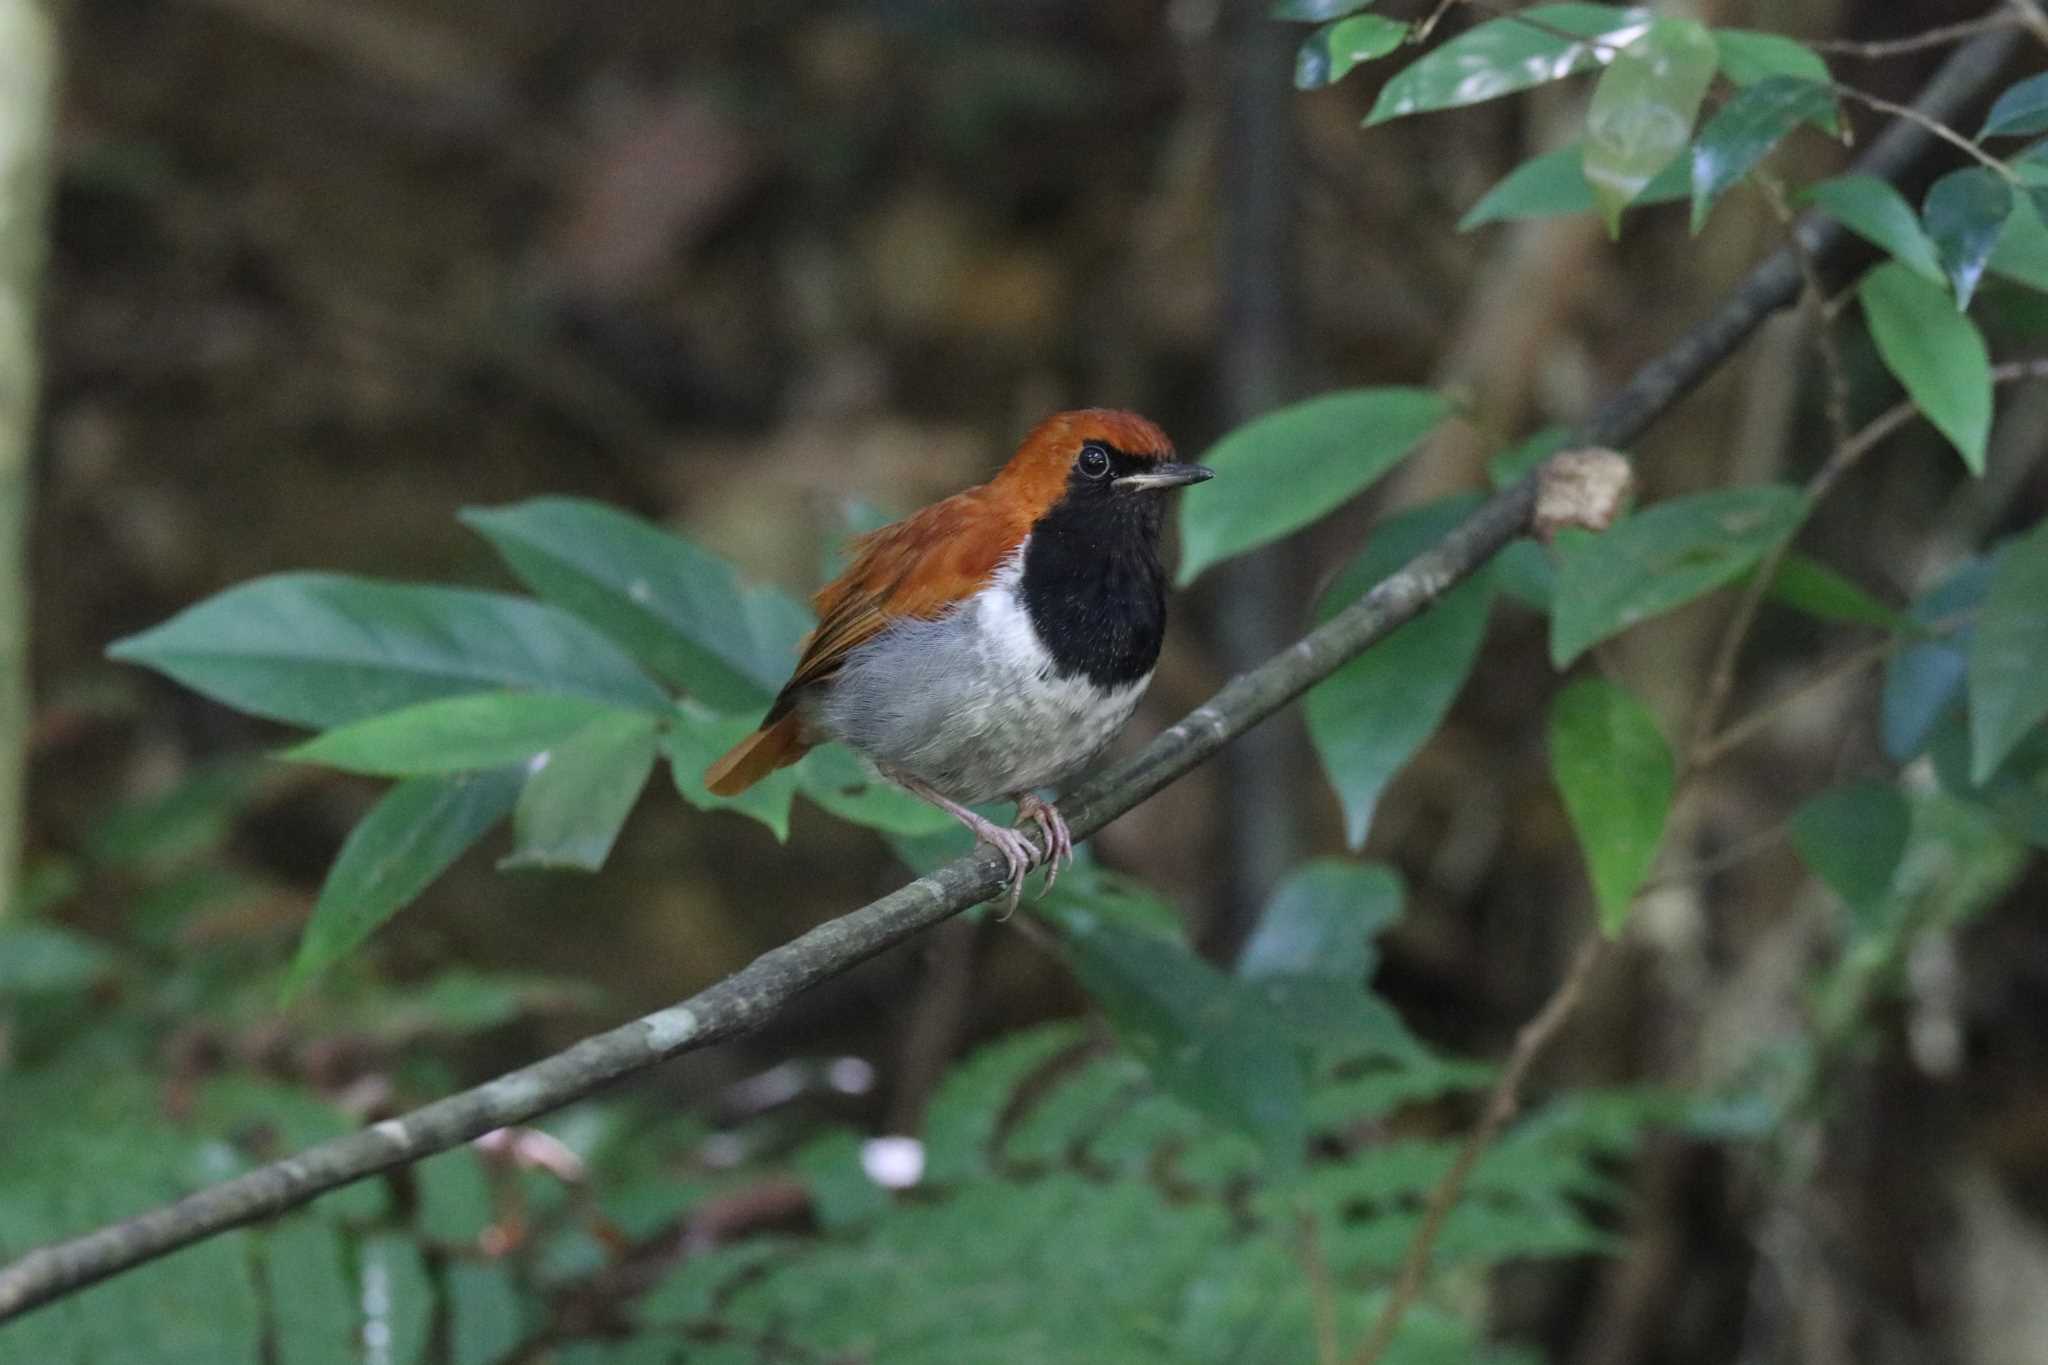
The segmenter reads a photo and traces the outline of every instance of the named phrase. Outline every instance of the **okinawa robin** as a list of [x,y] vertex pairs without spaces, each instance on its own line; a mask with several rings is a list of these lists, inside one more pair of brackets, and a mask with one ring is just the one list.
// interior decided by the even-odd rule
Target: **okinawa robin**
[[[1159,558],[1165,491],[1212,478],[1206,467],[1179,462],[1161,429],[1133,413],[1097,409],[1059,413],[1036,426],[997,476],[854,541],[852,563],[812,599],[820,622],[802,644],[798,664],[757,729],[707,769],[706,784],[717,795],[735,795],[825,740],[840,740],[868,758],[885,777],[950,814],[1001,853],[1010,869],[1008,903],[1014,907],[1027,872],[1044,860],[1050,881],[1074,855],[1066,820],[1037,791],[1071,777],[1104,749],[1128,720],[1153,673],[1164,630],[1166,577]],[[967,807],[1000,797],[1011,799],[1044,838],[1042,850],[1019,828],[1004,828]]]

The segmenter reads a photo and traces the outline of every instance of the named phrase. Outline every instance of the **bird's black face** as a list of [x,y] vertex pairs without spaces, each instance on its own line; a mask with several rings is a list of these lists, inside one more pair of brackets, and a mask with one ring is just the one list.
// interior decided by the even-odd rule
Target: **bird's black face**
[[1166,504],[1161,492],[1212,477],[1206,468],[1118,450],[1105,441],[1089,440],[1075,451],[1061,499],[1034,524],[1024,564],[1023,595],[1034,627],[1062,677],[1082,676],[1102,687],[1123,686],[1145,677],[1157,660],[1165,618],[1165,576],[1158,554]]

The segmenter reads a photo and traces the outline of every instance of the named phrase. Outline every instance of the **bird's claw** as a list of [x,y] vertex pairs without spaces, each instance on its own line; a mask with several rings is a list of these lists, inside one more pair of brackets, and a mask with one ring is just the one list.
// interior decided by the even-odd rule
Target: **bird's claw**
[[978,833],[1002,855],[1008,869],[1007,890],[998,919],[1005,920],[1014,912],[1020,901],[1024,881],[1038,860],[1038,850],[1022,832],[1017,829],[991,825]]
[[1033,822],[1040,834],[1043,846],[1042,854],[1034,850],[1035,856],[1042,856],[1047,876],[1037,898],[1041,900],[1054,888],[1063,861],[1070,868],[1075,860],[1070,829],[1056,807],[1033,794],[1018,798],[1020,820],[1027,819]]

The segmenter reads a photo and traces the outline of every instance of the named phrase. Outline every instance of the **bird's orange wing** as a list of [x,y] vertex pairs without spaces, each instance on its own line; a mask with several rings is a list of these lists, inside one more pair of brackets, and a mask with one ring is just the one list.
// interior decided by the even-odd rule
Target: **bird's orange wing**
[[819,623],[803,642],[795,671],[771,705],[761,727],[712,765],[705,776],[709,790],[722,795],[736,794],[776,769],[796,761],[811,747],[802,740],[795,708],[800,692],[835,675],[853,650],[899,619],[932,619],[985,586],[1029,529],[1029,508],[1013,507],[994,485],[984,485],[964,491],[854,541],[854,558],[844,572],[813,595]]

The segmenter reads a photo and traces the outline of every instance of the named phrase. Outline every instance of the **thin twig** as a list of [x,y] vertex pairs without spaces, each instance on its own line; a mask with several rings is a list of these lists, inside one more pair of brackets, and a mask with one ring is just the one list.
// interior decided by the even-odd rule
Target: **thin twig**
[[1834,39],[1805,40],[1805,45],[1817,51],[1873,60],[1914,53],[1936,47],[1949,45],[1985,33],[2022,27],[2022,21],[2014,16],[1996,11],[1976,19],[1956,22],[1895,39],[1877,40]]
[[1505,1066],[1489,1094],[1481,1119],[1465,1142],[1451,1168],[1433,1188],[1417,1230],[1408,1247],[1392,1291],[1365,1343],[1351,1358],[1350,1365],[1375,1365],[1392,1341],[1406,1313],[1419,1296],[1427,1276],[1436,1243],[1474,1168],[1519,1108],[1520,1089],[1537,1057],[1570,1018],[1606,948],[1607,938],[1597,933],[1580,946],[1562,981],[1540,1010],[1520,1029]]
[[1975,141],[1940,120],[1925,114],[1911,106],[1898,103],[1851,85],[1836,81],[1829,83],[1833,93],[1883,113],[1911,122],[1926,132],[1957,148],[2011,184],[2020,184],[2018,176],[2005,162],[1987,152]]
[[[761,1026],[797,995],[1002,889],[1007,873],[994,851],[984,850],[957,860],[884,898],[819,926],[692,997],[476,1087],[253,1170],[137,1216],[26,1254],[0,1269],[0,1322],[220,1232],[283,1213],[339,1187],[457,1146],[496,1128],[526,1123],[623,1077]],[[1156,739],[1144,752],[1061,802],[1075,835],[1085,837],[1211,757],[1217,750],[1414,616],[1521,533],[1536,501],[1533,477],[1487,501],[1437,545],[1280,655],[1237,679]],[[1795,300],[1802,283],[1798,264],[1783,250],[1757,267],[1716,309],[1640,370],[1591,417],[1578,435],[1580,444],[1624,449],[1701,382],[1768,317]],[[1967,104],[1999,73],[2017,40],[2002,32],[1977,39],[1951,57],[1920,97],[1925,109],[1942,117]],[[1857,169],[1891,181],[1908,175],[1930,149],[1917,127],[1896,124],[1876,141]],[[1848,239],[1838,224],[1811,218],[1799,228],[1817,259],[1827,261]]]
[[[1802,299],[1812,319],[1816,349],[1821,356],[1827,382],[1826,414],[1832,437],[1832,457],[1813,478],[1806,491],[1802,523],[1833,483],[1828,471],[1852,445],[1848,411],[1849,387],[1846,368],[1834,334],[1828,308],[1828,292],[1818,264],[1796,231],[1795,215],[1779,183],[1761,174],[1755,179],[1772,210],[1787,227],[1787,246],[1798,263],[1804,284]],[[1732,692],[1739,659],[1764,599],[1777,576],[1797,534],[1796,527],[1771,546],[1755,570],[1727,624],[1709,670],[1707,686],[1695,722],[1693,748],[1704,744],[1717,726]]]
[[1313,1212],[1304,1208],[1297,1210],[1297,1228],[1303,1271],[1308,1282],[1317,1350],[1317,1365],[1343,1365],[1336,1316],[1336,1290],[1321,1245],[1318,1222]]

